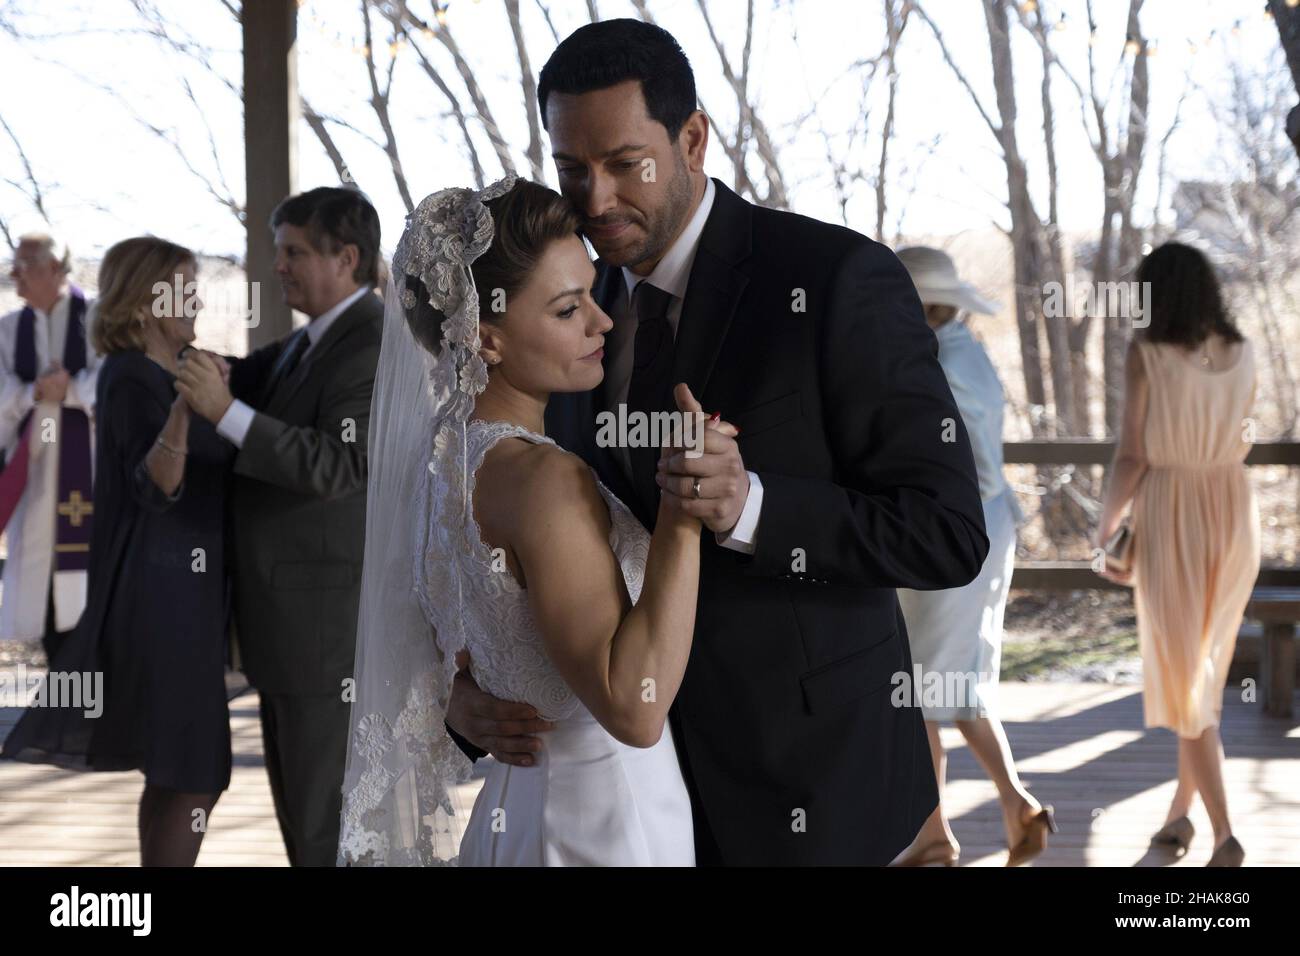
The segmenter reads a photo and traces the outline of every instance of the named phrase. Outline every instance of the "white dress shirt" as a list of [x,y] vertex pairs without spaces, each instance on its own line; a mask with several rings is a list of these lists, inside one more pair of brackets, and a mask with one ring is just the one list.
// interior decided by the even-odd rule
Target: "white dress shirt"
[[[341,315],[364,295],[373,291],[368,287],[362,287],[338,302],[328,310],[309,322],[305,329],[309,344],[299,359],[300,365],[337,319]],[[237,447],[241,448],[256,413],[250,406],[235,398],[216,426],[217,432]]]
[[[684,298],[701,236],[713,203],[716,191],[712,179],[706,178],[706,188],[700,204],[677,239],[649,275],[642,278],[624,266],[624,294],[617,299],[610,312],[614,325],[606,336],[608,386],[606,390],[609,406],[606,410],[617,412],[618,406],[626,403],[633,366],[634,341],[637,321],[630,308],[631,292],[642,279],[672,296],[666,317],[675,339],[682,310]],[[762,496],[762,485],[757,474],[749,470],[750,489],[743,510],[736,524],[729,532],[716,534],[717,544],[744,553],[754,553]],[[617,447],[614,454],[627,475],[631,475],[630,449]]]

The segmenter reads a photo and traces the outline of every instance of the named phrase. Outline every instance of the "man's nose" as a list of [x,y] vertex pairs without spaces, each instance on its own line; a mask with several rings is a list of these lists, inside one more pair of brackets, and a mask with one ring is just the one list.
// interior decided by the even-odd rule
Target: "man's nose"
[[617,206],[613,177],[606,176],[601,170],[595,170],[590,173],[583,205],[584,212],[589,219],[597,219]]

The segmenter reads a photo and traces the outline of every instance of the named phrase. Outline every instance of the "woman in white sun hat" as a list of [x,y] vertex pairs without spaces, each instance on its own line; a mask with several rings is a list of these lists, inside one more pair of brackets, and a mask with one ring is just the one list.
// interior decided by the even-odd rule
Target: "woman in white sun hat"
[[999,307],[958,276],[953,260],[941,250],[913,246],[897,253],[910,274],[939,345],[938,356],[967,429],[977,470],[991,550],[978,577],[965,587],[927,592],[899,589],[898,595],[907,626],[915,669],[920,667],[919,693],[940,792],[940,803],[911,844],[893,865],[955,864],[960,850],[943,810],[946,760],[938,732],[941,722],[953,721],[998,789],[1010,853],[1006,865],[1019,865],[1038,855],[1046,847],[1047,833],[1056,829],[1051,806],[1043,808],[1021,784],[994,702],[999,676],[1004,613],[1014,561],[1017,527],[1023,518],[1013,491],[1003,475],[1002,440],[1004,393],[993,363],[960,316],[964,313],[994,314]]

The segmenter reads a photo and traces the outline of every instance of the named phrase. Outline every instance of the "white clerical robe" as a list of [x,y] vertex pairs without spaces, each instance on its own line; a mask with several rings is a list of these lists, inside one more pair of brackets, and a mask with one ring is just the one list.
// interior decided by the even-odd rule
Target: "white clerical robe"
[[[57,404],[43,401],[33,418],[28,483],[6,530],[8,546],[0,595],[0,639],[34,642],[44,635],[48,598],[53,584],[56,631],[66,631],[75,626],[86,604],[87,575],[85,571],[53,571],[58,483],[58,442],[42,442],[41,421],[49,416],[58,425]],[[20,309],[0,317],[0,443],[8,460],[17,445],[22,418],[34,407],[34,383],[23,383],[14,372],[15,342]],[[34,338],[38,375],[48,370],[53,358],[62,363],[67,332],[70,297],[64,292],[48,315],[35,309]],[[91,460],[93,469],[94,411],[96,380],[102,359],[93,348],[88,334],[95,316],[95,304],[88,300],[83,325],[87,335],[86,368],[70,378],[63,406],[83,410],[91,420]]]

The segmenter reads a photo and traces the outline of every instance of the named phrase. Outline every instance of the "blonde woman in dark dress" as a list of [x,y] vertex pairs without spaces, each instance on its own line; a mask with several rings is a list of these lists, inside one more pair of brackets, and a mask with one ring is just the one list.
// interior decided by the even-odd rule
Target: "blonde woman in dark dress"
[[196,258],[188,249],[151,236],[119,242],[106,253],[99,273],[99,313],[92,335],[96,349],[106,355],[97,384],[94,505],[96,517],[90,549],[88,606],[78,626],[51,663],[51,672],[103,672],[103,710],[96,719],[72,708],[29,708],[5,742],[3,756],[95,771],[143,770],[145,777],[138,822],[143,866],[194,865],[212,811],[231,774],[229,717],[224,683],[226,599],[223,547],[223,504],[231,449],[176,391],[177,353],[194,340],[198,299],[185,300],[183,288],[195,281]]

